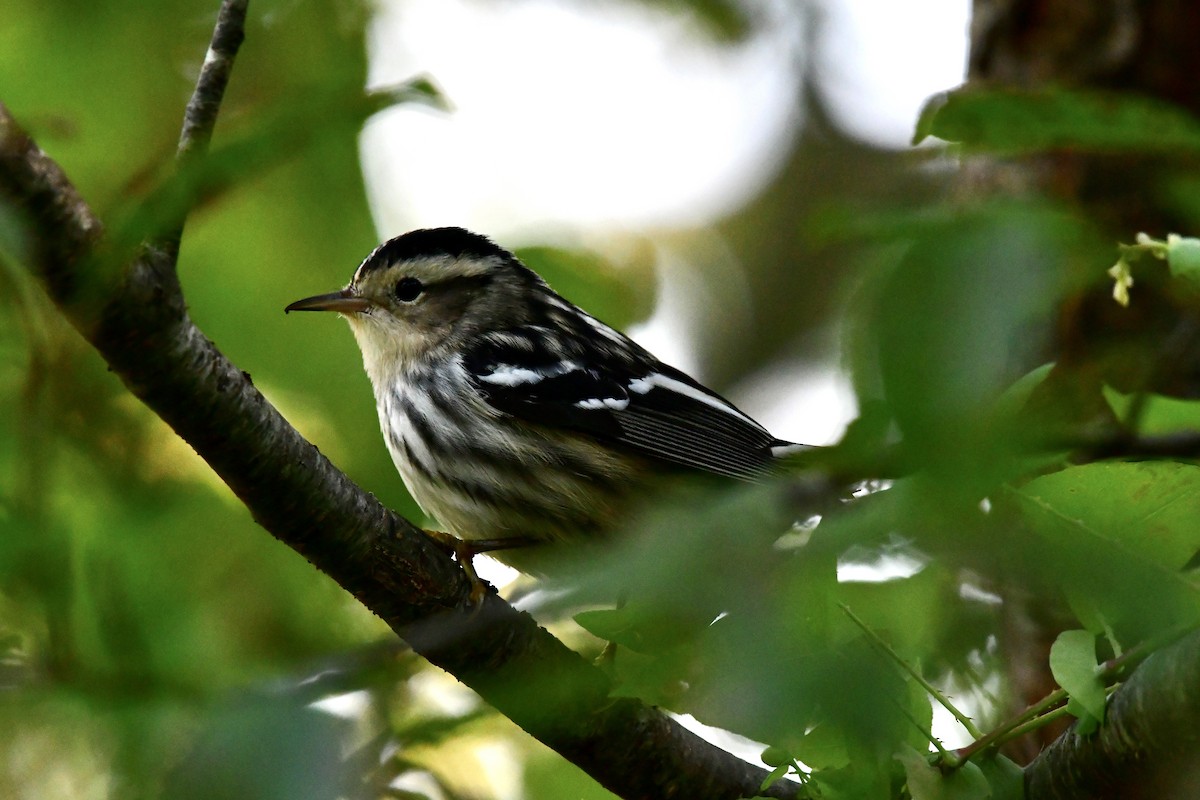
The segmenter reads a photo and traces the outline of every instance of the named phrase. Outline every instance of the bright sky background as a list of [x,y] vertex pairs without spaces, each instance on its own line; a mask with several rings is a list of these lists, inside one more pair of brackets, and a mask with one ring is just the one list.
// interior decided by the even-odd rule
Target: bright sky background
[[[443,88],[455,110],[450,115],[412,106],[391,110],[374,118],[361,136],[366,182],[381,239],[417,227],[454,224],[478,230],[509,246],[556,236],[604,251],[604,242],[663,229],[699,227],[733,211],[767,184],[785,154],[798,112],[800,47],[805,39],[791,0],[760,0],[773,22],[752,40],[734,47],[710,44],[687,21],[633,2],[571,0],[382,0],[368,40],[372,85],[389,84],[426,72]],[[813,0],[824,12],[815,64],[831,114],[848,132],[878,146],[905,148],[924,98],[962,81],[970,0]],[[855,411],[848,385],[836,370],[800,376],[779,369],[729,394],[779,436],[811,443],[833,442]],[[632,333],[642,344],[681,369],[695,371],[688,333],[697,324],[702,288],[686,265],[660,271],[660,311]],[[679,263],[675,253],[661,252],[663,263]]]

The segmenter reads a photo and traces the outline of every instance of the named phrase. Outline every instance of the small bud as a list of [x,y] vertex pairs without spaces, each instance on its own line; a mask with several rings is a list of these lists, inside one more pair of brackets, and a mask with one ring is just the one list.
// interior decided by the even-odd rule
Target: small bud
[[1106,273],[1114,279],[1113,298],[1117,303],[1124,307],[1128,307],[1130,302],[1129,290],[1134,282],[1129,265],[1123,254],[1113,266]]

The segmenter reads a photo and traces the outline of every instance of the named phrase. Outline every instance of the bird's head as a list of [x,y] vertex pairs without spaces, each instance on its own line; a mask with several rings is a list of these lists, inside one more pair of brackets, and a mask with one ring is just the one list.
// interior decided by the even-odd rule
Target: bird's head
[[348,320],[360,346],[368,372],[375,378],[400,370],[447,348],[452,349],[479,332],[523,321],[525,299],[531,282],[541,283],[541,279],[518,261],[514,255],[486,238],[460,228],[438,228],[413,231],[392,239],[376,248],[359,266],[348,286],[338,292],[306,298],[290,304],[285,311],[336,311]]

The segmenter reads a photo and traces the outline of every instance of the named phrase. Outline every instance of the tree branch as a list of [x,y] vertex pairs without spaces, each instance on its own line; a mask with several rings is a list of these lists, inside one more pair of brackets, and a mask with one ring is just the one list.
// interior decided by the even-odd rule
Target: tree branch
[[179,160],[201,157],[206,151],[212,136],[222,100],[231,75],[235,57],[245,37],[244,29],[248,0],[224,0],[219,11],[210,46],[205,56],[195,88],[184,113],[184,121],[177,153]]
[[[186,107],[176,158],[178,166],[182,169],[200,161],[207,153],[237,53],[245,37],[245,21],[249,0],[222,0],[211,40],[191,97]],[[182,212],[169,231],[158,241],[158,246],[168,253],[171,269],[175,268],[187,213]]]
[[1024,770],[1028,800],[1099,800],[1106,798],[1180,798],[1200,795],[1200,770],[1196,758],[1200,743],[1200,631],[1150,656],[1109,700],[1105,722],[1096,733],[1086,737],[1078,735],[1073,727],[1057,739]]
[[[0,196],[25,218],[28,240],[24,260],[68,319],[99,352],[132,393],[149,406],[201,455],[244,503],[259,524],[336,581],[382,619],[416,651],[478,692],[487,702],[612,791],[626,798],[734,798],[754,795],[767,773],[689,733],[664,713],[630,699],[610,699],[607,677],[501,598],[490,594],[477,611],[467,607],[469,586],[460,568],[414,525],[385,508],[347,478],[289,425],[255,388],[249,376],[227,360],[189,319],[169,248],[147,245],[114,283],[97,288],[89,273],[105,243],[101,224],[53,160],[40,150],[0,103]],[[777,781],[767,795],[795,797],[797,785]]]

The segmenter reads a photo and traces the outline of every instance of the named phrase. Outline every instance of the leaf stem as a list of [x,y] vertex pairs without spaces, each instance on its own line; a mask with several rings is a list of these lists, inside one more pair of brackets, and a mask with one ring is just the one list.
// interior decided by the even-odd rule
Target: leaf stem
[[984,735],[966,714],[961,711],[939,690],[910,665],[885,641],[862,620],[844,603],[838,603],[841,609],[866,635],[870,641],[909,674],[932,697],[956,718],[974,739],[979,739]]

